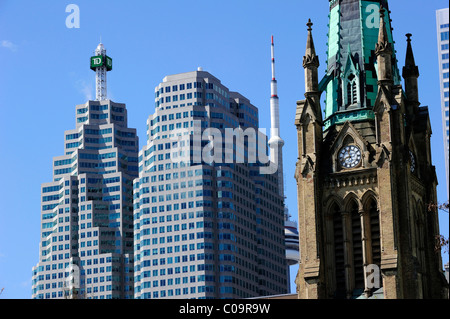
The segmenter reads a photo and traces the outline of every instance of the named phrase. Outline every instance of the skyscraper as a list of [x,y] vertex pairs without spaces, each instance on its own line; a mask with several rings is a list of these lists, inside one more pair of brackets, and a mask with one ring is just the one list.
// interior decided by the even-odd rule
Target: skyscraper
[[99,44],[91,61],[91,67],[97,74],[96,81],[102,85],[97,91],[97,100],[76,106],[76,128],[65,132],[64,137],[64,155],[53,158],[53,181],[42,185],[41,226],[41,241],[39,247],[39,261],[33,269],[32,286],[32,297],[40,299],[67,298],[133,298],[133,208],[132,204],[133,188],[133,179],[138,176],[138,139],[135,129],[127,128],[127,112],[125,104],[116,103],[106,99],[106,72],[112,69],[112,60],[107,56],[103,45]]
[[[147,121],[147,143],[139,153],[139,178],[134,182],[135,298],[240,298],[285,293],[287,288],[285,250],[284,245],[284,211],[283,198],[279,195],[276,169],[270,174],[261,174],[262,163],[259,159],[267,155],[267,151],[259,154],[267,143],[267,138],[258,132],[258,110],[248,99],[236,92],[232,92],[215,77],[200,68],[196,71],[167,76],[155,89],[155,112]],[[258,160],[253,160],[258,153]]]
[[449,193],[449,94],[449,66],[450,62],[449,57],[449,9],[445,8],[436,11],[438,45],[439,67],[440,90],[441,100],[442,119],[444,136],[444,145],[445,159],[446,175],[447,193]]
[[[428,204],[437,202],[435,168],[432,163],[430,142],[431,128],[428,106],[420,106],[418,81],[419,69],[415,63],[410,34],[406,35],[407,47],[402,74],[405,83],[402,88],[394,43],[388,1],[330,0],[327,71],[321,82],[318,77],[319,59],[314,46],[311,20],[308,24],[306,51],[303,60],[305,76],[305,99],[297,102],[295,122],[297,127],[299,157],[296,167],[299,206],[300,262],[297,284],[299,298],[370,298],[375,296],[387,299],[412,298],[446,298],[446,283],[443,275],[441,254],[436,251],[435,240],[439,233],[438,215],[435,208],[428,208]],[[324,119],[320,102],[322,93],[326,94]]]

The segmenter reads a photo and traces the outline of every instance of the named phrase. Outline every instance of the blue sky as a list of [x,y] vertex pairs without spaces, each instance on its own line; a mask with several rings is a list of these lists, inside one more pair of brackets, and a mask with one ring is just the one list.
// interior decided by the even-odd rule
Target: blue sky
[[[322,75],[325,69],[328,14],[328,1],[268,0],[188,1],[48,1],[0,0],[0,288],[6,288],[0,298],[31,298],[31,269],[38,261],[40,229],[40,184],[52,180],[52,157],[64,154],[64,131],[75,128],[75,106],[95,97],[94,73],[89,68],[89,59],[101,38],[109,54],[113,59],[113,71],[108,73],[108,95],[114,102],[127,103],[129,126],[138,129],[141,148],[145,141],[146,119],[154,110],[154,88],[166,75],[192,71],[200,67],[218,77],[230,90],[239,92],[250,99],[260,110],[260,127],[269,129],[270,65],[270,36],[274,34],[282,138],[285,140],[284,161],[287,203],[293,218],[297,218],[296,183],[293,176],[297,154],[297,138],[294,123],[296,101],[304,98],[303,68],[301,64],[306,42],[306,23],[309,17],[314,22],[313,33]],[[413,49],[420,72],[419,85],[421,103],[429,106],[433,131],[432,140],[433,161],[439,178],[438,197],[441,202],[447,201],[441,119],[435,10],[449,6],[445,0],[423,1],[419,0],[390,1],[399,67],[403,67],[406,43],[404,34],[413,33]],[[80,28],[67,29],[65,8],[72,2],[80,7]],[[441,233],[448,237],[449,215],[440,212]],[[444,262],[448,262],[448,255],[444,255]],[[290,277],[295,278],[295,268]]]

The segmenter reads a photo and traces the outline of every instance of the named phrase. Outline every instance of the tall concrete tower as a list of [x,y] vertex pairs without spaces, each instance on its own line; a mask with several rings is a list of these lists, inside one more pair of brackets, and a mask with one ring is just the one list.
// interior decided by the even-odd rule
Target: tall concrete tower
[[271,118],[271,137],[268,143],[271,149],[271,161],[276,163],[278,167],[277,169],[278,179],[278,188],[280,196],[284,197],[284,183],[283,170],[282,147],[284,146],[284,142],[280,135],[279,105],[279,101],[277,93],[277,82],[275,76],[275,67],[274,48],[274,44],[273,37],[272,35],[271,50],[271,60],[272,70],[271,91],[270,106]]
[[[282,148],[284,146],[284,142],[280,135],[279,104],[279,100],[277,92],[277,82],[275,76],[274,40],[273,35],[271,38],[271,68],[272,72],[270,104],[271,120],[271,137],[269,141],[269,145],[271,149],[271,161],[277,164],[278,186],[278,191],[280,196],[285,200],[284,189],[284,180]],[[298,264],[299,260],[299,239],[297,227],[297,223],[289,218],[290,217],[288,209],[285,202],[284,210],[285,226],[285,243],[287,266],[288,287],[288,291],[290,291],[290,266]]]

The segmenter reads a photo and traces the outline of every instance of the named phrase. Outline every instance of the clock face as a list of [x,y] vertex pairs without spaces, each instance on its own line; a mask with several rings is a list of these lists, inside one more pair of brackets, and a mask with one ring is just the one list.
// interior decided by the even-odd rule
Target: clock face
[[411,167],[410,165],[410,170],[413,174],[415,172],[416,164],[415,157],[412,151],[408,152],[410,153],[410,161]]
[[339,155],[339,161],[342,167],[347,168],[353,168],[357,166],[361,161],[361,151],[357,146],[353,145],[347,145],[349,146],[344,146],[340,151],[338,157]]

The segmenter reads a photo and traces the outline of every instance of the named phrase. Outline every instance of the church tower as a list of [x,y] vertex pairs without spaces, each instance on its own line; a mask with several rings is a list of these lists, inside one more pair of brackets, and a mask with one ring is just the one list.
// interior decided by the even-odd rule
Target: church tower
[[[315,299],[322,298],[441,298],[446,292],[440,252],[435,246],[439,228],[437,211],[428,208],[430,203],[436,203],[437,177],[431,159],[430,137],[432,132],[427,106],[420,106],[418,90],[419,72],[414,60],[411,42],[411,35],[407,33],[407,52],[402,74],[404,87],[398,67],[387,0],[372,1],[356,0],[330,0],[328,51],[326,74],[322,79],[318,78],[319,59],[315,51],[312,30],[312,22],[308,21],[306,52],[302,62],[305,73],[305,99],[297,102],[295,123],[298,134],[298,157],[295,176],[297,181],[300,246],[300,264],[296,281],[299,298]],[[321,97],[325,99],[324,112],[320,104]]]

